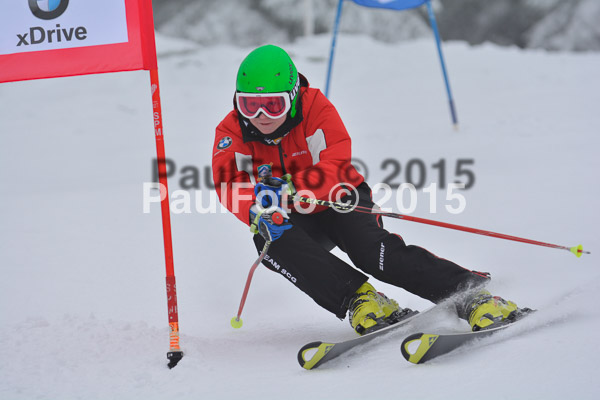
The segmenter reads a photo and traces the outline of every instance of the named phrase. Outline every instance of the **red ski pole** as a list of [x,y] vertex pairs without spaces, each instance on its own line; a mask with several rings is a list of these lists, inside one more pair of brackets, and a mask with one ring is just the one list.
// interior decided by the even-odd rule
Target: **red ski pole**
[[251,282],[255,271],[258,266],[262,261],[266,255],[269,247],[272,241],[267,241],[264,246],[258,258],[254,263],[250,269],[245,286],[242,296],[237,314],[237,316],[233,317],[230,322],[232,327],[238,329],[242,327],[243,323],[241,316],[245,303]]
[[558,245],[519,237],[503,234],[485,230],[473,228],[422,218],[410,216],[402,214],[387,212],[380,209],[376,206],[372,208],[338,202],[314,199],[297,196],[293,200],[300,202],[330,207],[345,212],[353,211],[365,213],[381,215],[383,216],[437,226],[456,230],[509,240],[552,248],[567,250],[579,257],[583,254],[592,254],[588,251],[584,251],[581,245],[571,247]]
[[[272,242],[271,240],[267,240],[258,258],[254,263],[250,269],[240,303],[237,315],[231,319],[230,323],[232,327],[237,329],[242,327],[243,323],[241,316],[245,303],[249,289],[255,270],[265,257]],[[270,223],[277,225],[282,225],[285,221],[284,216],[279,212],[274,212],[267,218]],[[257,235],[259,231],[259,228],[255,231],[251,229]]]

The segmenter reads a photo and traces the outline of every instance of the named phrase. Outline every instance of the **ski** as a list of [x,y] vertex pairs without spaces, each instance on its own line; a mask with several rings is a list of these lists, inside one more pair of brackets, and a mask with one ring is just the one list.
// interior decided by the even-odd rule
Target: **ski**
[[517,320],[492,328],[479,331],[449,334],[417,333],[409,336],[401,343],[401,350],[402,354],[406,360],[415,364],[420,364],[450,352],[462,346],[475,340],[487,337],[511,327],[531,312],[528,308]]
[[[405,326],[416,318],[444,306],[443,304],[438,304],[422,312],[410,310],[403,318],[394,324],[368,334],[344,341],[332,342],[315,341],[307,344],[300,349],[298,353],[298,363],[304,368],[309,370],[314,369],[360,345],[367,343],[375,338],[383,336],[397,329],[402,326]],[[315,352],[312,356],[308,356],[311,352]]]

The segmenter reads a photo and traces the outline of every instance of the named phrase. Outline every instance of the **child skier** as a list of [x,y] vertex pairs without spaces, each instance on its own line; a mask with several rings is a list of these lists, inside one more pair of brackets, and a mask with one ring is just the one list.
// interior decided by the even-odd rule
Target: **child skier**
[[359,173],[351,165],[351,140],[335,108],[319,90],[310,87],[306,78],[298,73],[292,60],[284,50],[271,44],[253,50],[241,63],[237,76],[234,108],[217,127],[213,151],[213,179],[222,203],[244,223],[252,227],[256,248],[260,251],[267,240],[272,242],[263,263],[267,268],[280,273],[321,306],[343,320],[348,313],[351,326],[360,335],[379,329],[397,321],[404,314],[397,302],[376,291],[365,274],[330,253],[335,245],[348,255],[354,266],[377,279],[396,286],[436,303],[460,293],[456,302],[458,315],[469,322],[473,330],[486,329],[497,323],[515,318],[519,312],[517,304],[492,295],[481,288],[489,281],[489,274],[467,270],[450,261],[437,257],[423,248],[406,244],[402,238],[385,230],[380,216],[355,212],[342,213],[333,208],[318,207],[310,213],[296,204],[288,214],[285,210],[284,200],[297,192],[310,193],[313,198],[327,200],[346,188],[356,188],[342,200],[358,201],[359,205],[373,207],[370,188]]

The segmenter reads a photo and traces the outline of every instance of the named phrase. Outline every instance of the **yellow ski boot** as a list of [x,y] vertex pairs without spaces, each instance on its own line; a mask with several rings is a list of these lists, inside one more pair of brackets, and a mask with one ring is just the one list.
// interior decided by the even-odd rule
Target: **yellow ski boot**
[[370,283],[366,282],[356,291],[350,302],[349,311],[349,318],[351,326],[359,335],[363,335],[385,327],[398,321],[404,314],[395,300],[389,298],[382,293],[378,293]]
[[[485,329],[489,329],[502,324],[512,322],[516,319],[520,310],[514,302],[504,300],[501,297],[493,296],[486,290],[482,290],[473,298],[468,315],[468,321],[473,331],[477,331]],[[523,309],[525,310],[529,311],[529,309]]]

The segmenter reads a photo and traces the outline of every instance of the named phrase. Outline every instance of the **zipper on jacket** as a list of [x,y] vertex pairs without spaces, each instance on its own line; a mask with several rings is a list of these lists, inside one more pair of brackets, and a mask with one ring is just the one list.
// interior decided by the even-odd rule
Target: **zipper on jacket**
[[282,175],[286,175],[287,173],[285,166],[284,158],[284,154],[281,143],[280,141],[277,146],[278,146],[280,161],[282,169]]

